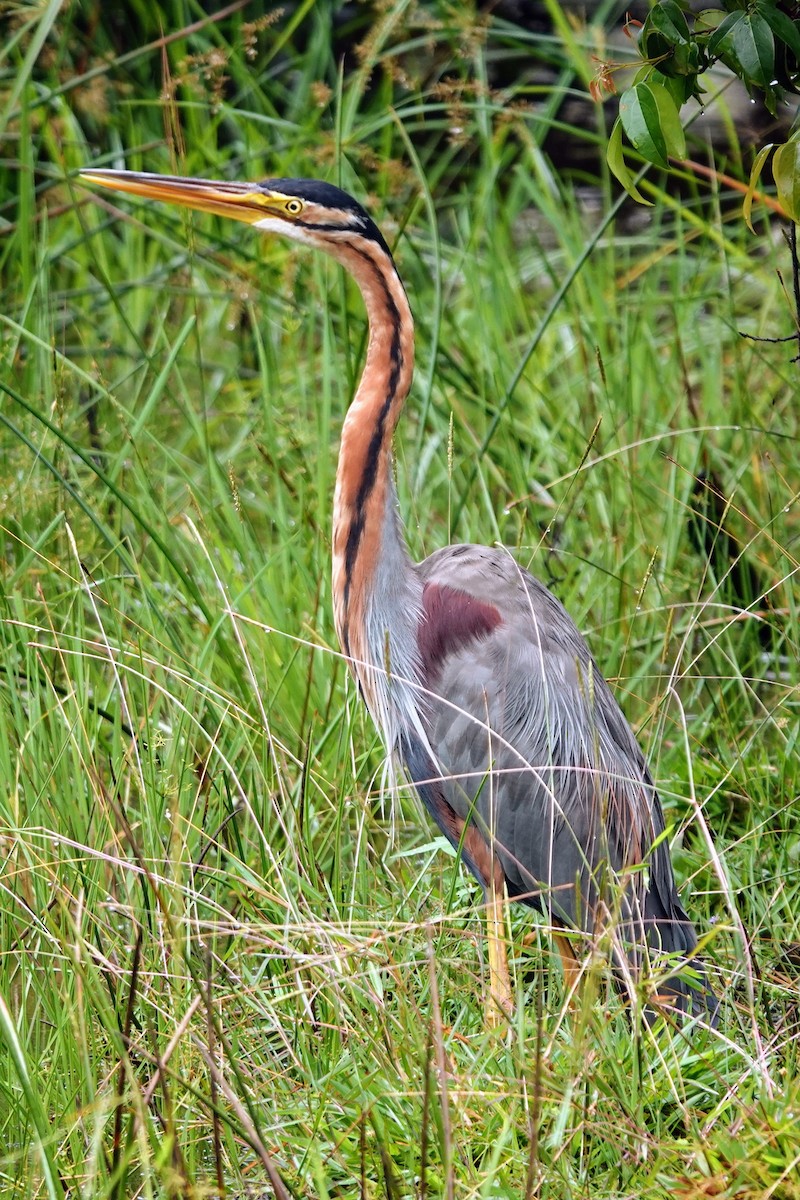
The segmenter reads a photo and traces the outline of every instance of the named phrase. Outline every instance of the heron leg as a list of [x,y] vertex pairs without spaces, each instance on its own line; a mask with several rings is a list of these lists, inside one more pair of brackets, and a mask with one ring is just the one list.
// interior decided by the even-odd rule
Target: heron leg
[[564,984],[571,1009],[576,1004],[581,973],[581,967],[580,960],[570,939],[566,936],[555,932],[553,936],[561,958],[564,978]]
[[510,977],[507,953],[504,915],[505,907],[505,881],[501,867],[496,863],[485,892],[489,969],[489,991],[485,1003],[485,1024],[488,1029],[498,1028],[506,1022],[513,1012],[514,998]]

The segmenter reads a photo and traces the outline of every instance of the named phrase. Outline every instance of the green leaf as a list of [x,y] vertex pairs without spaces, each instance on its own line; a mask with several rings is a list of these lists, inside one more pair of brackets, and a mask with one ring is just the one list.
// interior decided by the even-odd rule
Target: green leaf
[[651,11],[645,23],[645,29],[649,25],[673,42],[689,40],[690,33],[684,12],[674,0],[662,0]]
[[800,62],[800,26],[783,12],[775,7],[773,3],[758,3],[757,9],[777,37],[789,48],[796,59]]
[[696,85],[696,80],[691,79],[684,75],[674,75],[672,76],[664,76],[663,80],[659,80],[659,85],[665,89],[671,97],[677,110],[695,93]]
[[719,57],[750,88],[756,88],[763,92],[766,105],[773,114],[776,110],[778,95],[774,85],[775,75],[775,45],[774,36],[769,24],[758,11],[746,12],[736,12],[727,17],[708,40],[707,48],[709,55]]
[[632,144],[649,162],[666,168],[668,164],[667,159],[666,140],[661,131],[657,104],[652,94],[652,86],[646,83],[638,83],[624,92],[620,98],[619,113],[625,133]]
[[645,63],[634,75],[631,85],[632,87],[642,82],[647,82],[652,78],[653,72],[653,68],[651,64]]
[[729,14],[717,27],[708,39],[707,50],[712,57],[719,57],[725,54],[728,41],[735,31],[736,26],[744,20],[745,14],[741,11],[736,11]]
[[615,123],[609,139],[606,155],[608,166],[612,173],[635,201],[647,205],[652,204],[637,189],[634,178],[624,161],[622,139],[622,124],[619,117]]
[[773,147],[772,142],[763,147],[755,158],[748,183],[748,187],[743,204],[743,216],[751,232],[755,233],[751,220],[751,213],[754,194],[766,160]]
[[634,147],[649,161],[656,165],[667,168],[669,155],[679,158],[685,157],[685,142],[678,110],[672,97],[666,88],[655,82],[637,84],[625,91],[620,98],[620,118],[626,134]]
[[773,174],[777,189],[779,202],[793,221],[800,222],[800,141],[792,140],[778,148],[773,159]]
[[639,45],[644,58],[652,59],[672,53],[674,47],[687,42],[690,36],[688,27],[684,14],[673,0],[665,0],[653,8],[645,21],[639,39]]
[[644,57],[652,62],[658,72],[668,77],[696,74],[703,66],[701,49],[690,33],[684,14],[675,0],[663,0],[650,13],[643,27],[639,40],[640,51]]
[[745,14],[742,20],[737,23],[729,38],[736,58],[741,66],[746,81],[751,82],[765,91],[770,89],[774,78],[775,62],[774,36],[768,22],[758,12]]
[[685,135],[680,118],[679,108],[669,87],[654,81],[650,89],[656,101],[660,123],[661,130],[666,142],[666,151],[668,156],[677,159],[684,159],[686,155]]
[[715,9],[705,9],[695,15],[695,31],[699,34],[709,34],[717,29],[722,22],[727,19],[725,14],[721,10]]

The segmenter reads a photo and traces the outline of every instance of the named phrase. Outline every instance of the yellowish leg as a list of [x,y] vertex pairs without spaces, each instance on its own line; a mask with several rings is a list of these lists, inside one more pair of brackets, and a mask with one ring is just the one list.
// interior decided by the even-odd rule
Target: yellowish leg
[[507,955],[504,917],[505,889],[501,871],[496,871],[488,889],[486,909],[489,967],[489,993],[485,1003],[485,1026],[490,1029],[503,1026],[513,1012],[514,996],[511,984]]
[[561,957],[565,990],[572,997],[573,1003],[576,995],[576,987],[580,977],[581,970],[580,963],[570,939],[555,932],[554,938]]

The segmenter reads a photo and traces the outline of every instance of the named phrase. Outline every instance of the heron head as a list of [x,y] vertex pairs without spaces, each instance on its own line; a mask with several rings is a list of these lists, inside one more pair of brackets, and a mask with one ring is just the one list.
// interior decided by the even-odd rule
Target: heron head
[[100,186],[207,212],[247,223],[262,231],[276,233],[334,253],[337,246],[363,238],[376,242],[388,253],[388,248],[380,232],[364,208],[346,192],[330,184],[310,179],[269,179],[258,183],[219,181],[105,169],[86,169],[80,172],[80,178]]

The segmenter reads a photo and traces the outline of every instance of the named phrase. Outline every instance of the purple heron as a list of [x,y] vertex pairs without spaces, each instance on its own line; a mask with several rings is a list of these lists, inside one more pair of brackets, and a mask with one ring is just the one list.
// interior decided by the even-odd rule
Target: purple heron
[[496,1023],[513,1007],[502,920],[505,895],[543,909],[554,929],[570,986],[578,981],[582,940],[605,947],[622,987],[632,990],[641,977],[660,979],[646,1003],[714,1019],[717,1002],[694,955],[698,940],[676,890],[660,801],[638,743],[578,629],[559,601],[504,550],[466,544],[440,549],[418,565],[410,557],[399,518],[392,469],[392,438],[411,385],[414,359],[414,320],[387,242],[365,209],[343,190],[323,182],[299,178],[233,183],[99,169],[81,172],[91,183],[232,218],[329,253],[351,274],[362,292],[370,324],[365,366],[342,429],[334,502],[333,549],[333,605],[339,641],[390,757],[399,759],[429,813],[484,889],[487,911],[490,985],[486,1017]]

